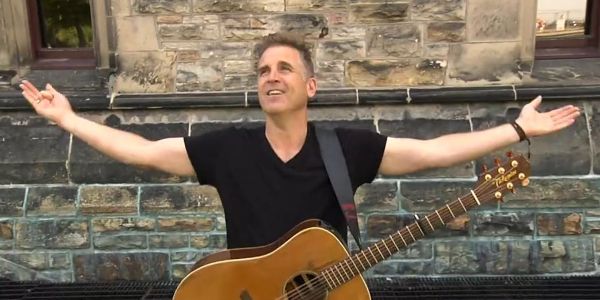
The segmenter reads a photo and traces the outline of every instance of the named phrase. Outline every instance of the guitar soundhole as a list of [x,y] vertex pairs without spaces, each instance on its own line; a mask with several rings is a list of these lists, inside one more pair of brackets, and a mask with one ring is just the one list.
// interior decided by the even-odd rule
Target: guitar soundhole
[[313,273],[301,273],[293,277],[286,283],[285,288],[286,295],[288,300],[306,299],[323,300],[327,299],[327,290],[322,281],[318,279],[317,275]]

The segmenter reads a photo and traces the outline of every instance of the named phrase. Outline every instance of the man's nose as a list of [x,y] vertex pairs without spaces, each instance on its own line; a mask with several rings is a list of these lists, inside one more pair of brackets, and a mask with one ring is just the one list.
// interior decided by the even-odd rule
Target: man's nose
[[279,72],[276,70],[274,70],[268,73],[267,81],[268,80],[270,82],[275,82],[279,81],[280,75],[279,77]]

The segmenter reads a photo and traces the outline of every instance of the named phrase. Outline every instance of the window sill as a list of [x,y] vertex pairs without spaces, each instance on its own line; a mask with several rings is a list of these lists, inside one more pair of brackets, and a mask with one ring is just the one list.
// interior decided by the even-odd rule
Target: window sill
[[596,58],[600,57],[600,49],[593,47],[585,47],[583,48],[548,48],[536,49],[535,54],[535,60],[561,59],[567,59],[592,58]]
[[39,59],[35,61],[31,64],[31,69],[36,70],[47,70],[70,69],[96,69],[96,60],[87,58],[80,59],[76,59],[68,58],[70,59],[62,58],[51,59]]

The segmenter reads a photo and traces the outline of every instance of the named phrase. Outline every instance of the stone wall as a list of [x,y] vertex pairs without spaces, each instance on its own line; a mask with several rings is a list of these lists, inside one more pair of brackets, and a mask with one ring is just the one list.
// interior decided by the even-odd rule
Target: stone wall
[[130,5],[122,1],[111,1],[119,66],[114,91],[125,93],[138,92],[173,92],[239,90],[252,90],[256,85],[253,47],[263,35],[282,30],[299,32],[312,42],[320,87],[379,87],[465,85],[499,83],[520,83],[526,73],[531,71],[533,52],[532,28],[535,18],[534,1],[450,0],[379,1],[369,0],[334,1],[312,0],[194,1],[186,0],[164,1],[132,0]]
[[[193,178],[184,178],[126,166],[107,158],[53,125],[28,112],[5,112],[0,117],[0,169],[0,275],[18,279],[45,279],[57,281],[81,281],[127,279],[158,280],[181,279],[197,259],[225,247],[225,221],[217,192],[211,187],[198,185]],[[507,196],[505,202],[487,204],[460,217],[432,235],[369,271],[368,276],[503,274],[597,273],[597,234],[600,227],[600,182],[597,177],[599,166],[597,141],[599,104],[592,102],[575,102],[586,113],[574,126],[556,135],[534,139],[531,148],[532,178],[530,187],[517,189],[516,194]],[[362,186],[356,194],[363,239],[371,243],[412,222],[414,213],[426,214],[467,193],[473,186],[482,164],[493,165],[494,157],[501,157],[509,150],[525,153],[528,147],[522,143],[472,162],[397,178],[378,178],[373,184]],[[391,136],[430,138],[443,134],[488,128],[515,117],[519,103],[458,104],[389,105],[311,108],[311,120],[327,126],[345,126],[370,129]],[[262,121],[261,112],[254,108],[227,109],[98,111],[82,113],[87,117],[110,126],[135,132],[152,139],[174,136],[194,135],[231,125],[252,124]],[[548,109],[565,103],[560,101],[546,103]]]

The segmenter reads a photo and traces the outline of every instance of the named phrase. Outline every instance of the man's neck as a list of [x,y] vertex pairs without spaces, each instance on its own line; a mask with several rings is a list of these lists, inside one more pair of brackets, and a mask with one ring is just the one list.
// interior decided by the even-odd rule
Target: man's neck
[[293,118],[273,118],[267,117],[265,127],[265,135],[272,149],[282,161],[286,162],[295,156],[301,149],[305,142],[308,129],[307,121],[307,116],[306,115]]

